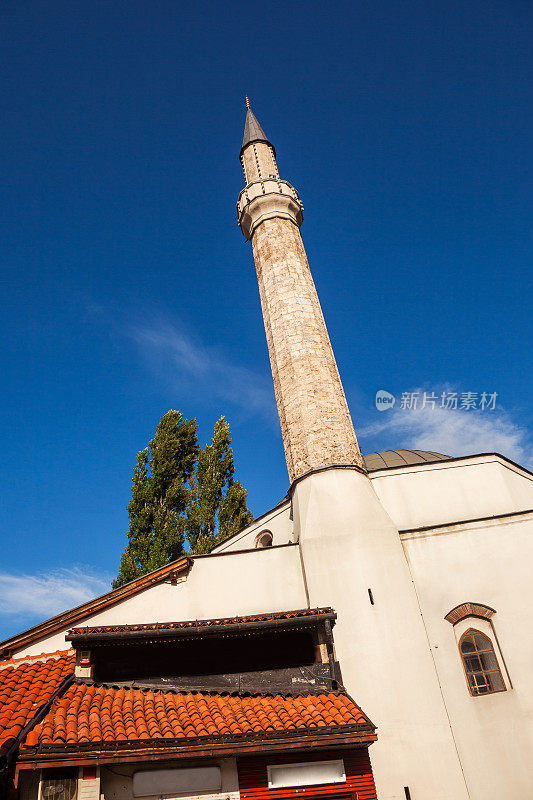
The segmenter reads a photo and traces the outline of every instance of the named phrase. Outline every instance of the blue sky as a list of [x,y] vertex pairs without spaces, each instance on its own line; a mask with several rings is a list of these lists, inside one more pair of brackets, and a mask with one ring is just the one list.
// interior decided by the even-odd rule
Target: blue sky
[[[159,417],[171,407],[198,419],[202,445],[221,413],[230,420],[239,477],[248,489],[250,506],[257,515],[282,498],[288,486],[251,251],[236,225],[235,202],[243,181],[238,155],[242,135],[245,93],[277,150],[281,174],[297,186],[305,205],[303,236],[363,452],[400,447],[424,447],[454,454],[497,450],[531,467],[531,193],[532,5],[514,0],[503,2],[264,2],[29,2],[4,5],[2,16],[2,199],[2,449],[4,461],[1,515],[0,638],[107,589],[124,547],[132,470],[136,454],[152,435]],[[498,392],[494,411],[401,410],[401,393],[417,391]],[[373,400],[379,388],[399,398],[393,410],[378,414]]]

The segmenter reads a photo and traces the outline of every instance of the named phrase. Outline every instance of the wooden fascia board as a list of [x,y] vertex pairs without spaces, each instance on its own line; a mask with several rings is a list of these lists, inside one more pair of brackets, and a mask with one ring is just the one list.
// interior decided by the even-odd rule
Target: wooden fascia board
[[124,643],[146,640],[171,640],[229,636],[241,636],[245,633],[262,633],[267,630],[272,631],[310,628],[314,629],[325,621],[335,624],[336,612],[298,617],[291,617],[268,620],[235,621],[224,624],[204,625],[200,624],[183,627],[168,628],[164,626],[148,629],[128,630],[126,625],[124,630],[112,630],[95,633],[89,631],[85,632],[67,633],[66,640],[72,643],[72,647],[89,649],[93,646],[103,646],[109,643]]
[[186,744],[180,747],[117,748],[113,749],[81,751],[77,749],[70,751],[62,750],[52,753],[20,754],[17,766],[17,773],[21,770],[73,765],[122,763],[176,759],[220,757],[230,755],[241,755],[287,751],[326,749],[333,747],[368,746],[378,738],[373,730],[368,729],[364,731],[339,734],[312,736],[307,735],[271,740],[251,738],[245,741],[235,741],[208,745],[204,743],[193,746]]

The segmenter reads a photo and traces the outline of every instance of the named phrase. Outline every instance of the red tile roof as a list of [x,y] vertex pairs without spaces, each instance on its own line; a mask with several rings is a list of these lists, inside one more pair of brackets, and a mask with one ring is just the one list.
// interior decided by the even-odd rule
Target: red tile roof
[[9,749],[21,731],[37,712],[41,706],[49,700],[67,676],[73,673],[75,656],[74,651],[62,651],[52,654],[42,654],[38,656],[15,659],[0,662],[0,752]]
[[302,609],[280,612],[269,612],[260,614],[201,620],[139,624],[81,627],[77,627],[69,630],[67,638],[104,634],[130,632],[150,632],[158,630],[174,630],[219,627],[227,625],[238,625],[244,623],[265,623],[292,619],[305,621],[305,617],[326,616],[335,616],[335,612],[329,607],[324,608]]
[[192,739],[204,738],[214,742],[222,737],[268,737],[280,733],[318,734],[363,725],[373,739],[373,726],[349,696],[337,693],[303,696],[262,695],[238,696],[218,693],[146,691],[77,683],[68,688],[62,697],[57,698],[45,719],[30,732],[25,743],[27,747],[62,749],[76,748],[81,745],[85,749],[99,749],[116,743],[125,745],[160,740],[160,746],[186,743]]

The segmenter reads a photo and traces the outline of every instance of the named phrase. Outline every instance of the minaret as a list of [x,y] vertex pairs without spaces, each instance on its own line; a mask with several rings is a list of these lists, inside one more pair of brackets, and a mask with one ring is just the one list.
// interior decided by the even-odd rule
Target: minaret
[[330,465],[346,465],[362,467],[363,463],[334,356],[300,233],[303,216],[303,207],[295,187],[280,178],[275,150],[252,111],[248,98],[243,142],[240,155],[246,183],[237,201],[238,221],[244,236],[251,241],[257,274],[263,317],[290,482],[311,470]]
[[[446,800],[469,799],[415,589],[398,530],[383,506],[368,473],[364,468],[301,237],[302,206],[295,188],[279,177],[274,148],[248,107],[241,159],[247,184],[238,199],[239,225],[252,244],[289,475],[294,540],[298,545],[308,608],[332,606],[339,615],[335,630],[336,647],[341,659],[343,685],[356,695],[378,727],[378,741],[371,750],[379,798],[397,798],[404,795],[404,787],[410,785],[413,797]],[[421,773],[420,764],[431,766]]]

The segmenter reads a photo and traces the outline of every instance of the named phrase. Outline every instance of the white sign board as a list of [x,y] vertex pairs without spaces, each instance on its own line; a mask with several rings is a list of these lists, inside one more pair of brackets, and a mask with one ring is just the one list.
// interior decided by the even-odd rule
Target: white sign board
[[269,788],[280,788],[345,782],[346,778],[343,760],[331,760],[327,761],[318,761],[289,764],[271,765],[267,767]]

